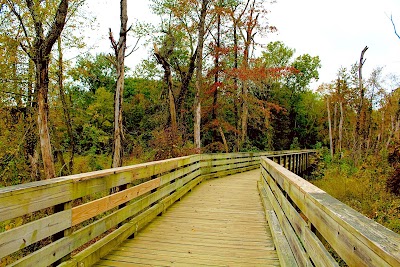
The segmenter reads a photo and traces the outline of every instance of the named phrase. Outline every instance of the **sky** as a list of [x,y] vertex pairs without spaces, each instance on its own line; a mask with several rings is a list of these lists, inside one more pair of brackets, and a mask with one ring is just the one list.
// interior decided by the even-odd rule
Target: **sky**
[[[270,34],[260,42],[266,44],[271,41],[281,41],[291,48],[297,49],[295,56],[307,53],[313,56],[319,56],[321,60],[320,78],[317,83],[313,83],[312,87],[316,87],[321,83],[334,80],[338,70],[341,66],[349,68],[354,63],[358,62],[362,49],[366,46],[370,47],[365,55],[366,61],[364,68],[364,77],[368,77],[373,69],[379,67],[384,67],[384,74],[394,73],[400,75],[400,41],[394,33],[393,28],[388,16],[392,15],[400,34],[400,0],[340,0],[332,1],[310,0],[278,0],[275,4],[270,5],[269,23],[278,29],[277,33]],[[110,26],[114,33],[119,33],[119,1],[113,0],[88,0],[88,4],[93,15],[97,17],[98,29],[89,42],[97,43],[96,52],[111,52],[108,37],[108,30]],[[150,13],[149,0],[130,0],[128,4],[128,15],[130,24],[135,20],[154,23],[159,23],[159,18]],[[144,48],[146,44],[142,42],[139,50],[126,59],[126,64],[132,69],[140,60],[149,57],[148,48]],[[135,40],[128,40],[128,44],[132,44]]]

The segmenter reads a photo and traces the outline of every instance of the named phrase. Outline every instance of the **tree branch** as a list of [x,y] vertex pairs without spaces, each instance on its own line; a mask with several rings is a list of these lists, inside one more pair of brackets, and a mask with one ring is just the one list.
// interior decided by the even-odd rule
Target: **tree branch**
[[390,15],[390,18],[389,18],[393,26],[394,30],[394,32],[399,39],[400,39],[400,36],[397,32],[395,23],[394,23],[392,15]]
[[[12,1],[8,0],[8,5],[12,12],[17,18],[23,31],[27,41],[29,49],[31,48],[31,45],[29,41],[29,36],[26,29],[25,24],[24,24],[21,16],[16,10]],[[31,56],[27,51],[26,47],[20,42],[20,44],[23,49],[28,55],[30,58]]]
[[38,17],[35,11],[36,7],[32,0],[25,0],[30,13],[33,21],[36,34],[39,38],[43,38],[43,30],[42,23]]
[[128,53],[125,57],[125,58],[129,57],[132,53],[137,51],[138,49],[138,45],[141,38],[139,37],[136,42],[133,48],[132,48],[131,52]]
[[[65,25],[68,11],[68,0],[62,0],[58,7],[54,20],[54,21],[46,37],[45,42],[45,52],[46,54],[50,54],[51,50],[52,47],[60,35]],[[29,1],[31,0],[26,0]]]

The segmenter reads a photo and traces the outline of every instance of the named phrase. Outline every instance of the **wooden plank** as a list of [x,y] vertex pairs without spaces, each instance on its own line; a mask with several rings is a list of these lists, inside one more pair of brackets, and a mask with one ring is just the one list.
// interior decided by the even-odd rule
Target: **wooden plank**
[[99,259],[107,254],[130,236],[140,230],[167,208],[174,203],[194,187],[201,182],[202,178],[199,177],[188,183],[183,187],[179,189],[172,195],[167,197],[157,204],[142,213],[107,236],[75,256],[70,261],[62,263],[60,266],[90,266],[99,260]]
[[210,170],[211,173],[216,172],[228,170],[233,169],[237,169],[245,167],[254,166],[255,164],[258,168],[259,161],[257,160],[258,161],[250,162],[239,163],[237,164],[223,165],[215,167],[211,167]]
[[100,214],[111,209],[127,202],[156,188],[160,185],[160,178],[157,178],[141,184],[116,193],[99,199],[73,208],[72,211],[72,225],[74,226],[84,221]]
[[32,222],[10,230],[4,232],[0,234],[0,258],[4,257],[14,252],[26,247],[47,237],[51,236],[68,228],[71,227],[71,210],[66,210]]
[[[198,254],[190,253],[186,251],[179,252],[167,251],[148,250],[142,249],[133,250],[123,249],[125,250],[120,250],[110,253],[110,259],[114,258],[117,262],[117,257],[121,257],[121,259],[125,260],[124,257],[129,258],[132,260],[139,258],[152,260],[157,259],[161,259],[168,260],[175,259],[174,263],[177,262],[186,262],[187,259],[190,262],[196,261],[198,262],[209,262],[213,264],[222,264],[226,266],[230,263],[236,265],[258,265],[269,266],[276,263],[276,257],[268,257],[268,255],[262,258],[252,259],[251,264],[246,257],[233,257],[227,261],[226,258],[219,255],[215,255],[196,253]],[[196,262],[194,263],[196,266]]]
[[308,256],[304,248],[300,242],[295,232],[280,206],[277,200],[268,185],[264,184],[264,189],[277,217],[279,222],[288,241],[298,266],[312,266]]
[[159,177],[160,181],[160,186],[164,185],[171,182],[172,181],[180,178],[184,176],[195,172],[199,170],[199,164],[193,164],[191,165],[190,165],[181,169],[179,169],[169,173],[167,173]]
[[[268,229],[257,192],[256,182],[259,177],[259,170],[205,182],[167,211],[164,215],[159,217],[131,240],[119,246],[117,250],[106,256],[108,258],[124,250],[128,253],[135,253],[128,257],[134,261],[138,258],[144,264],[153,262],[153,255],[158,255],[163,259],[168,259],[173,255],[177,257],[183,251],[190,251],[190,256],[185,258],[185,265],[191,264],[196,266],[207,258],[209,264],[212,259],[217,260],[226,265],[235,266],[251,266],[258,265],[275,266],[279,265],[278,258],[272,242],[271,235]],[[240,210],[239,206],[251,208]],[[268,259],[267,263],[261,259]],[[180,262],[176,260],[173,265]],[[195,257],[200,254],[200,259]],[[145,255],[141,257],[137,255]]]
[[36,211],[63,203],[71,201],[78,198],[107,190],[114,187],[133,182],[135,180],[152,176],[167,172],[174,169],[189,165],[198,164],[201,158],[200,154],[184,157],[134,165],[74,175],[8,187],[4,188],[0,188],[0,217],[2,221],[8,220],[14,218]]
[[249,162],[259,161],[259,157],[245,157],[241,158],[236,158],[230,159],[216,160],[212,161],[212,167],[223,165],[229,165],[238,163]]
[[[55,242],[39,250],[16,262],[11,266],[37,266],[37,264],[44,265],[48,265],[56,261],[84,244],[117,225],[121,222],[135,214],[146,208],[151,204],[173,191],[179,189],[181,183],[174,183],[167,186],[131,204],[89,225],[76,231],[70,235]],[[185,178],[190,179],[190,177],[185,177]]]
[[393,266],[400,265],[400,236],[369,219],[328,195],[323,191],[297,176],[291,173],[267,159],[262,159],[268,162],[267,167],[268,171],[274,178],[278,176],[285,177],[286,182],[284,191],[289,192],[291,198],[302,211],[305,215],[336,251],[348,264],[371,266]]
[[338,266],[337,262],[333,258],[327,251],[322,243],[309,228],[307,222],[299,215],[297,211],[284,196],[282,192],[276,185],[271,176],[262,168],[262,184],[264,187],[269,186],[285,215],[295,231],[297,236],[301,241],[303,246],[315,265],[320,266]]
[[286,266],[290,267],[293,266],[297,266],[296,260],[293,254],[288,241],[285,236],[270,202],[267,195],[265,190],[261,183],[258,183],[259,192],[261,197],[265,212],[265,215],[268,221],[274,241],[280,262],[281,266],[285,267]]
[[219,178],[224,177],[230,175],[237,174],[235,173],[245,172],[259,168],[258,167],[258,165],[251,165],[253,166],[245,167],[241,168],[233,169],[222,171],[217,172],[204,175],[202,176],[206,179]]

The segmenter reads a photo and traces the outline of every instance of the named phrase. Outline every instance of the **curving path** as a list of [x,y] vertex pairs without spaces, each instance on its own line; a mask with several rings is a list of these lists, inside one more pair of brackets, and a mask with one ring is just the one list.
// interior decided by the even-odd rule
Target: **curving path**
[[156,219],[144,229],[133,239],[128,240],[96,264],[96,266],[280,266],[279,262],[268,224],[267,224],[257,188],[257,182],[260,176],[259,170],[252,171],[203,182],[181,200],[175,204],[163,215]]

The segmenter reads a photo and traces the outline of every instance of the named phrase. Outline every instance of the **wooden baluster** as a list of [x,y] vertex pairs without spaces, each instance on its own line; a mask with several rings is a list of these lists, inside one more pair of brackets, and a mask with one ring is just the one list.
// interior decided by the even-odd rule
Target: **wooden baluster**
[[[69,202],[59,204],[54,207],[54,213],[60,212],[66,210],[72,209],[73,203],[73,201],[69,201]],[[52,242],[54,242],[56,241],[72,234],[72,228],[69,228],[62,231],[52,236]],[[71,253],[69,253],[62,258],[52,264],[51,266],[56,266],[60,264],[65,261],[69,260],[71,257]]]

